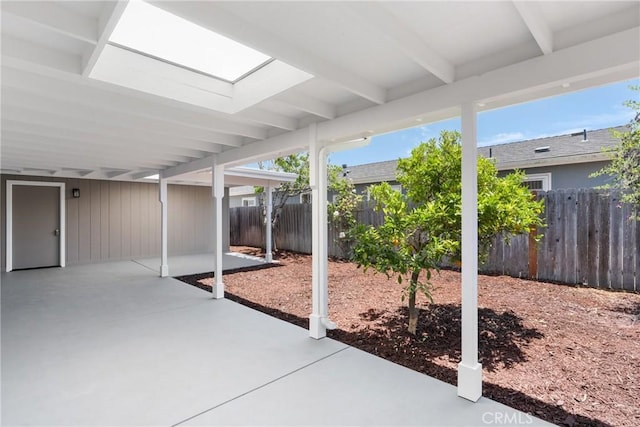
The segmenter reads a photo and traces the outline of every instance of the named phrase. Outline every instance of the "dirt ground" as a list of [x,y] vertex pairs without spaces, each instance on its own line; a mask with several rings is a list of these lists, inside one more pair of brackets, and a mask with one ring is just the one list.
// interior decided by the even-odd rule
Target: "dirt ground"
[[[484,396],[560,425],[640,426],[640,295],[528,281],[504,276],[479,276],[479,350],[484,372]],[[330,337],[452,384],[456,384],[456,366],[460,359],[460,273],[452,271],[443,271],[432,278],[434,304],[419,296],[420,316],[417,336],[407,334],[407,312],[401,299],[403,289],[394,279],[389,280],[383,275],[363,271],[350,262],[329,261],[329,317],[338,324],[338,329],[328,333]],[[283,252],[277,255],[280,265],[273,268],[225,274],[225,287],[229,298],[306,328],[311,310],[311,256]],[[202,275],[185,280],[206,289],[211,280]],[[251,254],[260,254],[256,248],[234,247],[233,250]]]

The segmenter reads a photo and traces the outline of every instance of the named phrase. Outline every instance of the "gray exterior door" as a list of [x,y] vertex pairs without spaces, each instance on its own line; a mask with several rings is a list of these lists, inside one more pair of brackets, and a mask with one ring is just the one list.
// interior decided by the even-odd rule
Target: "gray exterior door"
[[60,187],[16,185],[13,188],[13,222],[12,227],[13,245],[13,269],[60,266]]

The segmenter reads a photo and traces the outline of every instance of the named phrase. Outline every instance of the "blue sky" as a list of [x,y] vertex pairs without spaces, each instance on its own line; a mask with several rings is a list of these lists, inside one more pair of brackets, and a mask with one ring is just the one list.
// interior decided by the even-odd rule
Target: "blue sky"
[[[490,145],[515,141],[533,139],[582,131],[583,129],[592,130],[627,124],[633,116],[633,112],[622,104],[625,101],[638,96],[638,92],[629,89],[629,85],[640,85],[640,79],[627,81],[500,109],[481,113],[478,118],[478,145]],[[367,147],[330,154],[330,163],[340,165],[355,165],[395,159],[409,155],[411,149],[421,142],[437,136],[441,130],[460,130],[460,120],[457,118],[382,135],[374,136]]]

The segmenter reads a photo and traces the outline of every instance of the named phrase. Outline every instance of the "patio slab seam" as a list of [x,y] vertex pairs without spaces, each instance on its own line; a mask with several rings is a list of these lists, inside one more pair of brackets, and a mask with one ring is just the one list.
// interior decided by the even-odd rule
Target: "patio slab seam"
[[184,424],[216,409],[264,388],[295,374],[309,367],[332,357],[334,357],[338,354],[352,347],[351,346],[345,345],[344,347],[334,352],[284,374],[267,382],[229,399],[190,417],[184,419],[172,425],[171,427],[176,427]]

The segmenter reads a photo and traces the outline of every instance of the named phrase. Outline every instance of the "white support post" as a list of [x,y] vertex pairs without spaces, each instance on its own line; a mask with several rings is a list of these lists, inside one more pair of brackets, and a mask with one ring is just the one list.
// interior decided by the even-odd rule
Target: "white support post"
[[482,396],[482,366],[478,362],[478,307],[477,303],[478,295],[477,283],[478,257],[478,220],[477,197],[477,127],[475,105],[471,103],[467,103],[461,106],[462,132],[462,304],[461,308],[462,334],[462,357],[458,367],[458,396],[475,402]]
[[159,179],[159,198],[161,206],[161,256],[160,277],[166,277],[169,275],[168,258],[168,225],[167,206],[168,202],[167,193],[167,179],[161,176]]
[[215,267],[214,269],[215,283],[212,290],[214,299],[219,299],[224,298],[223,269],[223,240],[222,236],[223,222],[222,218],[223,212],[224,184],[224,166],[216,164],[214,159],[212,174],[212,192],[214,203],[214,227],[215,249]]
[[313,310],[310,316],[310,336],[315,339],[326,338],[326,329],[335,329],[336,325],[328,319],[328,256],[327,241],[328,235],[327,212],[327,151],[317,140],[317,128],[315,123],[309,126],[309,149],[310,185],[312,192],[312,304]]
[[272,247],[272,212],[273,206],[272,187],[268,186],[265,187],[266,203],[266,208],[265,223],[266,231],[265,235],[266,240],[265,245],[266,250],[265,257],[265,261],[269,263],[273,262]]

